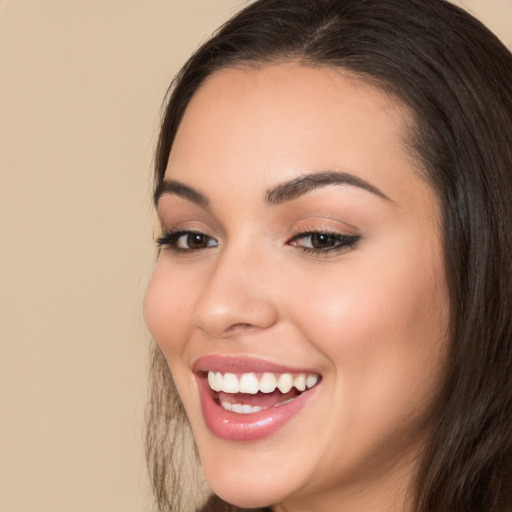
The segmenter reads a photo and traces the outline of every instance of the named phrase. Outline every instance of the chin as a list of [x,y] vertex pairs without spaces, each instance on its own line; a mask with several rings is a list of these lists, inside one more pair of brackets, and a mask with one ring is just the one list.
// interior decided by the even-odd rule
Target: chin
[[[283,469],[276,466],[269,467],[269,464],[255,458],[247,461],[251,456],[250,450],[246,450],[245,461],[241,461],[238,456],[230,457],[226,454],[216,458],[213,451],[209,451],[207,456],[202,457],[202,466],[205,477],[212,491],[224,501],[242,508],[253,508],[266,507],[281,502],[290,495],[294,493],[294,489],[300,486],[300,475],[283,475]],[[276,458],[275,463],[279,464]]]
[[260,484],[260,480],[257,476],[251,475],[241,479],[228,481],[224,479],[218,474],[210,479],[207,479],[213,492],[222,499],[227,502],[242,508],[257,508],[266,507],[281,502],[286,495],[285,489],[281,487],[280,489],[275,488],[275,483],[268,485]]

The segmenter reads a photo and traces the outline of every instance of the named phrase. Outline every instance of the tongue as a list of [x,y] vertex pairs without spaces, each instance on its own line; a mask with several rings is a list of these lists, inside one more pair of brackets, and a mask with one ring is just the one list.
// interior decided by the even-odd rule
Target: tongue
[[265,393],[259,392],[256,394],[249,394],[241,393],[233,394],[221,392],[218,393],[218,398],[220,402],[226,402],[232,404],[238,404],[255,406],[259,406],[263,408],[269,408],[302,394],[294,388],[287,393],[283,394],[277,389],[271,393]]

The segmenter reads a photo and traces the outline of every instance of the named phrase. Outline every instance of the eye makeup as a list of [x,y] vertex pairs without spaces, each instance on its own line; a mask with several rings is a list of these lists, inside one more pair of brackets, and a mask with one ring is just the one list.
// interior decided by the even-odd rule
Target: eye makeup
[[308,231],[296,234],[287,242],[290,246],[295,247],[307,254],[312,254],[320,256],[334,255],[339,253],[345,251],[355,248],[360,239],[358,235],[348,235],[335,232],[328,230],[322,230],[318,231]]
[[161,236],[156,239],[156,243],[159,249],[167,248],[177,255],[195,252],[205,249],[218,246],[218,242],[212,237],[202,232],[195,230],[185,230],[181,229],[177,230],[164,231]]
[[[296,248],[304,253],[321,256],[326,255],[334,255],[355,248],[360,239],[359,235],[349,235],[340,233],[330,230],[323,229],[321,230],[309,230],[296,233],[285,243],[290,246]],[[218,247],[219,243],[216,239],[200,231],[194,230],[175,230],[165,231],[155,241],[159,249],[170,249],[174,254],[179,255],[202,251],[208,249]]]

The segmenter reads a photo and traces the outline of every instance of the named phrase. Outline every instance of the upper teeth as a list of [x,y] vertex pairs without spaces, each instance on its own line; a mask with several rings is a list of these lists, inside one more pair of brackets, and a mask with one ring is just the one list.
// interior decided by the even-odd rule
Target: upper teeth
[[277,388],[283,393],[289,392],[293,386],[301,392],[312,387],[318,382],[319,376],[315,374],[303,374],[293,375],[290,373],[277,374],[271,373],[265,373],[259,378],[253,373],[244,373],[239,377],[233,373],[224,373],[208,371],[208,382],[212,390],[219,392],[232,393],[242,393],[255,394],[260,391],[264,393],[271,393]]

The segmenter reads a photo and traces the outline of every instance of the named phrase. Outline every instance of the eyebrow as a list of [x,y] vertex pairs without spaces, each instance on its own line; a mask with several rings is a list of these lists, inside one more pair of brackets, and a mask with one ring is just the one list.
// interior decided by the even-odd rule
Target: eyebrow
[[376,195],[381,198],[391,201],[387,196],[376,187],[361,178],[345,172],[333,171],[324,171],[316,173],[304,175],[279,185],[268,191],[266,195],[266,202],[271,205],[277,205],[297,198],[319,188],[331,185],[349,185],[357,187]]
[[[369,192],[383,199],[391,201],[387,196],[376,187],[364,180],[349,173],[336,171],[324,171],[300,176],[292,180],[278,185],[267,191],[265,198],[266,203],[273,206],[295,199],[316,189],[331,185],[347,185],[354,186]],[[193,188],[178,181],[165,179],[156,188],[153,198],[156,207],[162,195],[167,194],[175,195],[188,200],[203,208],[209,208],[210,202],[206,196]]]
[[178,181],[164,179],[156,188],[153,197],[154,205],[157,206],[159,200],[162,195],[167,194],[175,195],[188,200],[203,208],[209,208],[210,202],[206,196],[194,189]]

